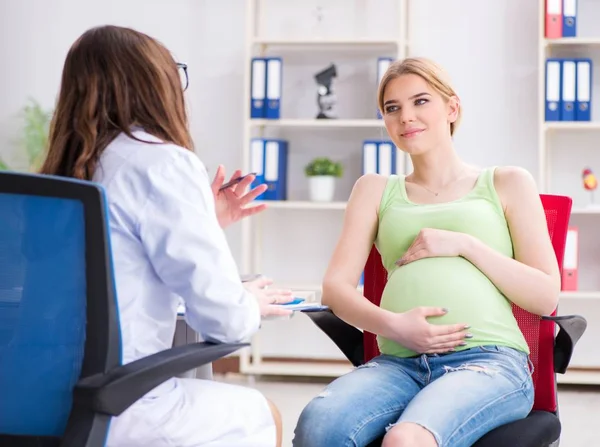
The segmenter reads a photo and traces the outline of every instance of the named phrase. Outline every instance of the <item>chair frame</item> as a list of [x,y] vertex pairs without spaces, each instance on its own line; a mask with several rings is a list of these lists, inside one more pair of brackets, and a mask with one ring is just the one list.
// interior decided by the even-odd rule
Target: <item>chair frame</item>
[[86,337],[80,377],[73,391],[73,402],[65,433],[60,439],[53,437],[0,434],[0,445],[24,446],[104,447],[111,417],[120,415],[134,403],[154,388],[169,379],[197,367],[207,364],[249,345],[245,343],[220,344],[204,342],[175,347],[122,365],[121,337],[108,224],[108,212],[104,189],[96,183],[51,176],[10,172],[0,172],[0,193],[79,200],[84,210],[87,302],[86,315]]

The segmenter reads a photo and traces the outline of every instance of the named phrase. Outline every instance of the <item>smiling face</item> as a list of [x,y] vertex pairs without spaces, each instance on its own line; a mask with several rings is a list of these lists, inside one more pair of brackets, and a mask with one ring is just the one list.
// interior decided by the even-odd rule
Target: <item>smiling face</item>
[[456,121],[459,108],[457,97],[451,97],[446,99],[423,78],[415,74],[407,73],[391,79],[387,84],[383,93],[383,117],[388,133],[398,148],[410,154],[415,154],[424,152],[451,139],[451,123]]

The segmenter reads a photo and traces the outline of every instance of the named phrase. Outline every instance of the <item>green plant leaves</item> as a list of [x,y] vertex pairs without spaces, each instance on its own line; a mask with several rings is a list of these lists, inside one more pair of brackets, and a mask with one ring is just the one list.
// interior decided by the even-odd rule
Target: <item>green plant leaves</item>
[[[36,100],[30,98],[21,111],[21,116],[23,124],[22,132],[17,143],[20,151],[26,156],[27,170],[37,173],[43,162],[48,141],[49,127],[52,112],[44,110]],[[15,170],[7,162],[0,158],[0,170]]]
[[321,157],[313,160],[305,167],[305,174],[308,176],[318,176],[322,175],[327,176],[341,177],[343,174],[343,168],[341,163],[337,163],[326,157]]
[[39,168],[42,162],[42,157],[46,149],[48,138],[49,126],[51,113],[43,109],[37,101],[30,99],[28,104],[23,109],[23,114],[24,124],[23,133],[20,142],[21,149],[24,150],[28,157],[29,169],[35,171]]

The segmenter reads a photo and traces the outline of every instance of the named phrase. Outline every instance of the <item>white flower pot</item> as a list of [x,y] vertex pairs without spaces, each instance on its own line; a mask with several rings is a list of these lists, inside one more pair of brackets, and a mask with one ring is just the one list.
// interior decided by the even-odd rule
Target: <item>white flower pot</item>
[[309,186],[309,196],[311,201],[322,202],[332,202],[335,190],[335,176],[308,176]]

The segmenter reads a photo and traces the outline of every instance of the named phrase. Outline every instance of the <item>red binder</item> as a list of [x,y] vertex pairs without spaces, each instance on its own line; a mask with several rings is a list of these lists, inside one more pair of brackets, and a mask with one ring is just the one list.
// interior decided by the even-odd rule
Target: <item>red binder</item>
[[563,263],[562,282],[562,291],[578,291],[578,269],[579,255],[578,232],[578,228],[570,226],[568,229]]
[[563,0],[546,0],[545,7],[546,7],[545,14],[545,38],[559,38],[563,37],[563,10],[562,6]]

